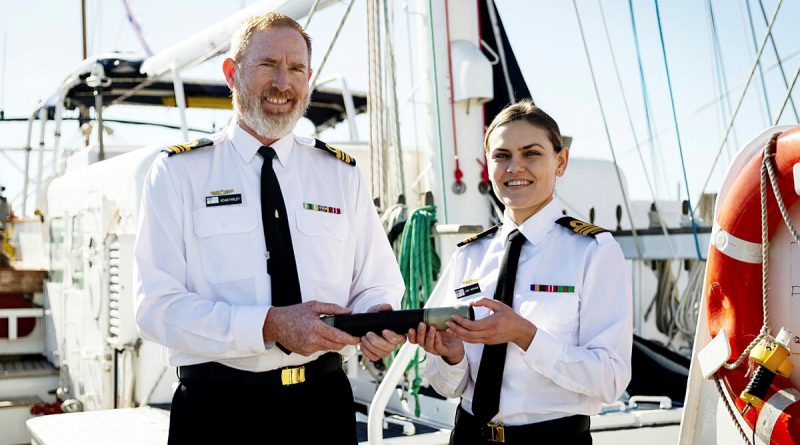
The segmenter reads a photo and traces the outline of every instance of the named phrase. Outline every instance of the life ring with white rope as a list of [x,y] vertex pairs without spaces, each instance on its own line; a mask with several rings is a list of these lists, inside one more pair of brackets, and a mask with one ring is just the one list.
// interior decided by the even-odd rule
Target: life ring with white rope
[[[800,127],[773,136],[766,151],[760,151],[750,159],[737,175],[718,207],[707,263],[705,298],[709,331],[713,338],[724,328],[732,351],[729,360],[736,361],[762,332],[765,322],[762,297],[762,202],[761,193],[762,165],[765,154],[772,159],[773,175],[785,207],[789,208],[798,201],[800,190]],[[761,382],[763,390],[754,401],[747,401],[754,384],[746,362],[736,367],[722,367],[717,372],[717,376],[749,428],[764,441],[773,444],[800,444],[800,393],[792,382],[790,344],[797,337],[777,339],[768,336],[754,350],[762,353],[771,354],[780,349],[778,341],[786,347],[781,357],[773,356],[775,361],[780,360],[783,367],[779,373],[776,365],[769,383]],[[766,182],[767,239],[771,240],[780,224],[785,224],[770,182]],[[778,298],[791,298],[790,294]],[[797,164],[797,181],[794,173]]]

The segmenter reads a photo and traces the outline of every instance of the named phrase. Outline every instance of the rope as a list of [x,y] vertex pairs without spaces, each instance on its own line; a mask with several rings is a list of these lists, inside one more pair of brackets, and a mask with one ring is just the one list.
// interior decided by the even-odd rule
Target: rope
[[727,397],[723,391],[719,378],[715,376],[714,378],[715,386],[716,387],[720,397],[724,401],[724,405],[727,411],[737,428],[744,442],[748,445],[752,445],[752,443],[747,436],[736,416]]
[[642,248],[639,241],[633,221],[631,212],[629,207],[629,203],[623,182],[620,170],[611,138],[606,116],[604,110],[590,56],[578,8],[575,0],[573,0],[573,4],[587,60],[589,67],[595,94],[598,102],[605,130],[607,140],[612,156],[618,181],[623,198],[631,229],[632,234],[639,258],[643,258]]
[[[778,187],[774,167],[771,162],[765,162],[767,171],[772,189],[785,224],[795,242],[800,246],[800,236],[792,223],[789,215],[784,203]],[[777,132],[772,138],[769,147],[774,147],[777,141],[777,137],[781,134]],[[775,157],[775,153],[769,155],[770,159]]]
[[[463,172],[460,167],[460,162],[458,152],[458,141],[456,127],[456,119],[454,93],[454,84],[452,62],[452,49],[450,33],[448,0],[444,2],[445,14],[445,18],[447,41],[448,68],[449,80],[449,86],[451,94],[450,102],[452,135],[453,139],[453,150],[455,167],[454,174],[455,184],[462,185]],[[509,95],[513,102],[513,95]]]
[[[654,174],[658,171],[656,159],[657,153],[655,145],[656,140],[654,136],[652,118],[652,112],[650,104],[648,90],[644,73],[639,41],[632,0],[628,0],[629,12],[634,40],[641,89],[648,134],[648,140],[651,150],[651,161]],[[660,185],[658,181],[658,176],[656,176],[655,186],[658,194],[661,195]],[[662,159],[660,165],[665,165]]]
[[[404,227],[400,242],[401,246],[398,261],[406,288],[401,304],[402,309],[417,309],[422,308],[432,292],[435,283],[434,276],[438,274],[441,266],[440,261],[434,250],[431,229],[436,221],[436,206],[423,206],[414,211]],[[420,358],[419,347],[407,368],[406,373],[413,369],[413,377],[409,385],[409,392],[415,400],[415,414],[418,418],[420,414],[419,393],[422,381],[419,370]]]
[[617,81],[623,101],[624,106],[633,138],[636,143],[636,148],[649,190],[653,199],[653,205],[669,250],[672,257],[676,259],[676,255],[666,225],[662,216],[656,203],[657,199],[653,186],[650,180],[641,150],[630,110],[621,78],[615,54],[608,29],[603,6],[601,0],[598,0],[603,27],[606,39],[610,52]]
[[[348,18],[354,3],[354,0],[350,0],[339,25],[334,35],[330,44],[327,49],[319,66],[317,69],[312,81],[309,94],[313,94],[319,79],[321,73],[326,64],[326,63],[339,36]],[[306,28],[308,25],[308,21],[310,21],[310,16],[306,23]],[[319,0],[314,4],[315,9]]]
[[676,134],[677,141],[686,191],[692,230],[695,245],[698,258],[702,261],[704,261],[701,250],[697,230],[696,218],[691,203],[691,196],[685,164],[680,133],[676,110],[670,73],[664,40],[658,0],[654,0],[663,60],[664,63],[673,119],[674,127]]
[[754,62],[734,112],[731,116],[716,155],[709,171],[709,174],[701,190],[701,197],[707,188],[718,161],[734,123],[736,117],[743,103],[746,93],[751,82],[766,44],[768,37],[769,37],[776,18],[784,0],[779,0],[772,18],[766,31],[766,34],[760,46]]
[[788,214],[784,213],[785,207],[774,179],[771,162],[775,155],[772,149],[774,149],[779,133],[775,133],[764,149],[761,168],[760,187],[761,227],[762,280],[762,300],[763,322],[759,335],[755,337],[733,364],[723,364],[726,369],[732,370],[738,367],[745,359],[756,345],[770,334],[768,310],[768,275],[769,269],[768,264],[769,260],[768,251],[769,247],[768,232],[767,183],[768,180],[773,184],[773,192],[783,215],[793,237],[797,240],[797,234],[788,218]]

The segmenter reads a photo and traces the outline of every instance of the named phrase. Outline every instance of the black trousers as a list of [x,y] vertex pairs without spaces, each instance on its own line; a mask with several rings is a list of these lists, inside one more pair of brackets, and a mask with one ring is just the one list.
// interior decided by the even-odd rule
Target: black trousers
[[270,445],[275,444],[357,444],[355,410],[351,387],[344,371],[338,370],[312,380],[286,387],[281,386],[199,379],[182,379],[174,395],[170,414],[169,445],[251,443]]
[[[590,432],[590,420],[588,416],[576,415],[527,425],[505,427],[505,445],[529,445],[548,444],[571,445],[592,445],[592,438]],[[497,442],[492,442],[487,439],[487,432],[484,424],[480,424],[475,418],[459,406],[456,413],[455,425],[450,438],[450,445],[497,445]]]

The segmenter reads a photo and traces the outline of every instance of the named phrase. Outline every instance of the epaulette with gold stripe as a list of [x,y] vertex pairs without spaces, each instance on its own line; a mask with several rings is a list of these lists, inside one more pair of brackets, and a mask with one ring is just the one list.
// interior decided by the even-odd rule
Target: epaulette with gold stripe
[[343,151],[328,144],[317,139],[315,139],[315,147],[324,151],[334,156],[338,159],[352,166],[356,166],[356,160],[351,156]]
[[502,226],[502,224],[498,224],[478,234],[464,240],[458,243],[457,246],[460,247],[464,246],[475,241],[483,238],[493,234]]
[[187,152],[197,148],[205,147],[213,145],[215,143],[210,139],[206,138],[203,138],[187,143],[169,146],[160,151],[165,152],[170,156]]
[[609,232],[606,229],[568,216],[565,216],[556,220],[556,223],[576,233],[594,238],[600,233]]

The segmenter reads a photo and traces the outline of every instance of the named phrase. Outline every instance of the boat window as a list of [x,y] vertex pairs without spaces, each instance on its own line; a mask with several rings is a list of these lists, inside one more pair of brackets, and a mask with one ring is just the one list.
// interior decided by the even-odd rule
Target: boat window
[[49,224],[50,246],[50,282],[59,283],[63,282],[63,270],[65,251],[64,252],[65,232],[65,226],[63,217],[56,217],[51,219]]
[[87,239],[84,226],[83,215],[76,215],[72,217],[71,232],[70,255],[71,276],[72,284],[75,288],[83,289],[84,285],[84,272],[83,249],[85,240]]

